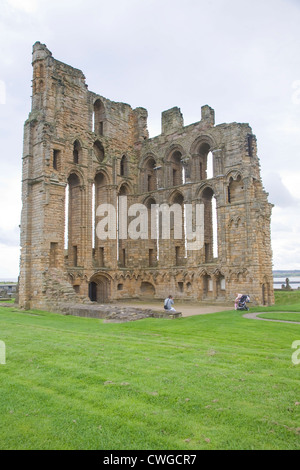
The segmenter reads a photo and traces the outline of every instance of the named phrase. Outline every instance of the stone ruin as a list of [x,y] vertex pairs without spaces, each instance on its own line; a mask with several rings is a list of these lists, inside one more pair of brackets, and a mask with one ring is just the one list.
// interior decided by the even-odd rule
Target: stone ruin
[[[253,304],[269,305],[274,303],[270,230],[271,205],[262,184],[256,138],[248,124],[232,123],[215,125],[215,112],[209,105],[202,106],[200,121],[185,127],[180,109],[176,107],[163,112],[161,134],[150,139],[147,128],[147,110],[140,107],[134,109],[128,104],[115,102],[89,90],[82,72],[55,59],[45,45],[38,42],[33,47],[32,109],[25,123],[22,186],[21,251],[19,290],[19,305],[24,308],[61,309],[63,304],[105,303],[128,299],[162,299],[171,293],[176,299],[212,302],[233,302],[238,292],[249,294]],[[125,238],[121,232],[120,220],[127,224],[134,218],[119,207],[126,198],[126,205],[142,204],[149,213],[153,205],[177,205],[182,223],[182,238],[177,238],[174,212],[170,212],[170,235],[168,239],[160,236],[163,223],[158,212],[157,237]],[[189,250],[185,229],[187,204],[195,211],[197,205],[203,208],[203,223],[201,227],[193,225],[195,231],[202,229],[202,243],[199,249]],[[102,203],[116,208],[115,237],[105,239],[97,237],[98,208]]]

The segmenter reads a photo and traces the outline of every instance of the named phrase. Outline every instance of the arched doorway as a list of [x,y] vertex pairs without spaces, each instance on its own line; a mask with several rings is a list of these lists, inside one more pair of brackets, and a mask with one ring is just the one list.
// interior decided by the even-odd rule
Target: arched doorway
[[97,300],[97,284],[94,282],[90,282],[89,285],[89,297],[91,301],[96,302]]
[[111,287],[110,281],[106,276],[99,274],[97,274],[92,277],[90,282],[89,285],[89,297],[91,301],[99,303],[105,303],[109,301],[110,299],[110,285]]
[[152,283],[146,281],[141,283],[140,289],[143,296],[143,298],[153,298],[155,294],[155,288]]

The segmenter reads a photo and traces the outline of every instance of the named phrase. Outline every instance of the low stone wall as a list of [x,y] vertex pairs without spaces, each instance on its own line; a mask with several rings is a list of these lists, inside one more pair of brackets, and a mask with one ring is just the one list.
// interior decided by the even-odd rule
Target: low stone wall
[[165,311],[160,312],[149,309],[143,309],[136,307],[123,307],[110,304],[84,305],[78,304],[61,305],[60,312],[66,315],[71,315],[83,317],[104,319],[107,322],[125,322],[138,320],[151,317],[156,318],[167,318],[174,319],[182,316],[181,312],[171,312],[169,313]]

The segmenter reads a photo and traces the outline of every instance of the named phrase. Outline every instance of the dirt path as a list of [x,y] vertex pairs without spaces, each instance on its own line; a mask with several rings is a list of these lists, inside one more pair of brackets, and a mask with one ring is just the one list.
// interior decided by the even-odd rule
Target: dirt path
[[[177,311],[182,313],[182,317],[186,317],[196,315],[215,313],[227,310],[231,310],[235,307],[230,307],[222,305],[207,305],[203,306],[199,304],[195,303],[187,303],[175,302],[174,307]],[[153,310],[159,311],[163,310],[162,302],[151,302],[147,303],[146,301],[127,301],[129,302],[118,301],[117,305],[125,307],[134,307],[149,308]]]
[[[257,313],[253,312],[254,313],[250,312],[252,313],[247,313],[243,315],[244,318],[260,320],[268,321],[285,323],[300,324],[300,322],[283,320],[279,320],[262,318],[261,318],[256,315],[262,314],[262,312]],[[293,313],[291,312],[273,312],[276,313]]]

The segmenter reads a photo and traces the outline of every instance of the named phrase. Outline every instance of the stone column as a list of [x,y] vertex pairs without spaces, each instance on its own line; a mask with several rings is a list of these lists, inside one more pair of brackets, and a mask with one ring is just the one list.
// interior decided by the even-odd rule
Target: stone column
[[185,183],[191,183],[191,165],[190,156],[188,155],[186,156],[182,156],[181,160],[185,173]]
[[156,181],[156,185],[157,189],[162,189],[164,185],[163,184],[163,175],[162,166],[157,166],[153,169],[155,170]]
[[214,149],[213,151],[212,149],[213,159],[213,173],[214,177],[220,176],[223,175],[223,160],[222,149]]

